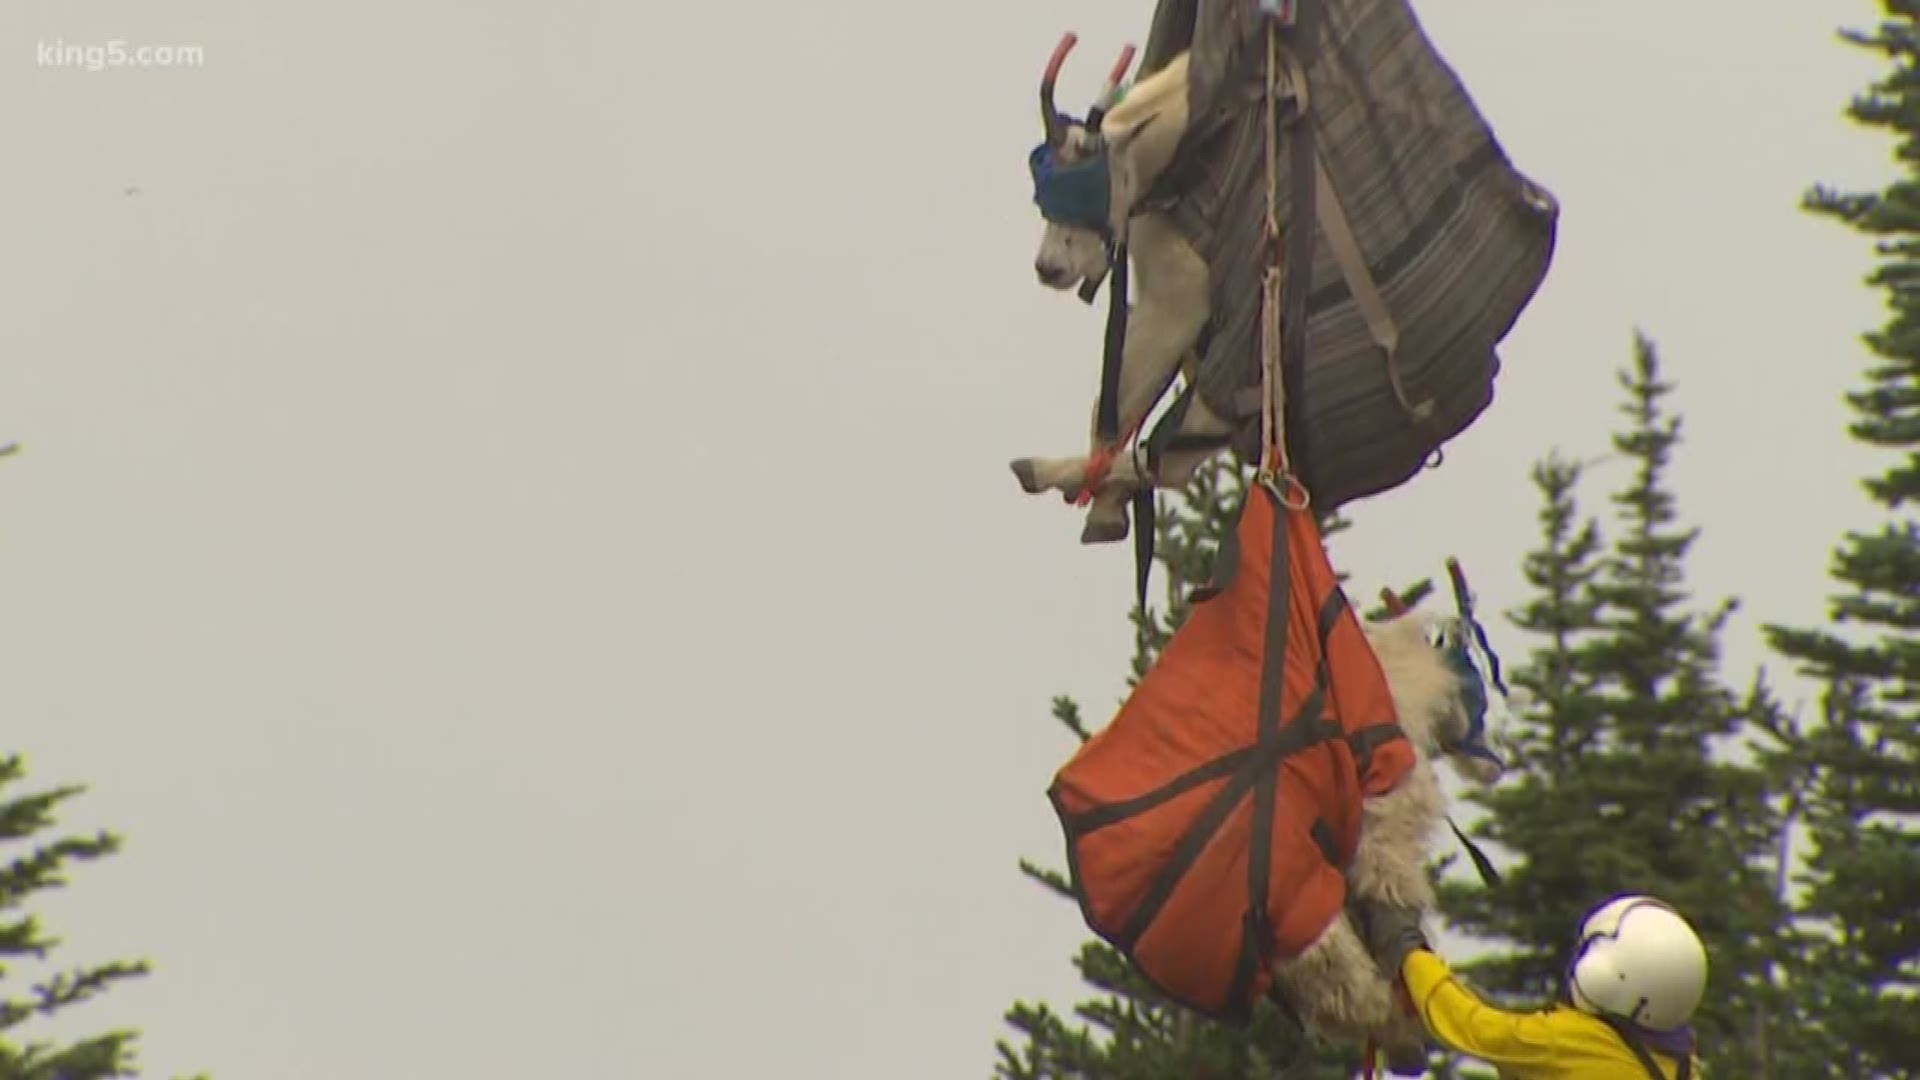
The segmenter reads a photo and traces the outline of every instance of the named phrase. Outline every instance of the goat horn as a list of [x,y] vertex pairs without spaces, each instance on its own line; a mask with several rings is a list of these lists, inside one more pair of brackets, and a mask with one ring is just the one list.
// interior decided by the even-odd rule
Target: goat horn
[[1062,141],[1064,136],[1055,104],[1054,93],[1056,81],[1067,56],[1077,43],[1077,35],[1068,30],[1063,36],[1055,48],[1043,73],[1040,89],[1040,98],[1044,128],[1048,143],[1057,147]]
[[1129,43],[1123,49],[1114,67],[1111,71],[1102,93],[1102,99],[1109,99],[1117,94],[1135,56],[1135,47]]
[[1124,47],[1103,88],[1088,116],[1087,125],[1089,129],[1097,131],[1106,112],[1110,110],[1118,98],[1121,86],[1135,54],[1135,47],[1129,44]]

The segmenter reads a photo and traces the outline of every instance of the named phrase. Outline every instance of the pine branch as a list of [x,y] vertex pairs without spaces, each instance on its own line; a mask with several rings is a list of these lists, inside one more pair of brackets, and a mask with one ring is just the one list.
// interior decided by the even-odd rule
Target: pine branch
[[1057,696],[1052,703],[1052,716],[1065,726],[1083,743],[1089,740],[1091,736],[1082,719],[1078,703],[1068,696]]
[[1041,867],[1025,859],[1020,859],[1019,867],[1023,874],[1045,886],[1057,895],[1070,900],[1077,899],[1069,879],[1060,872]]

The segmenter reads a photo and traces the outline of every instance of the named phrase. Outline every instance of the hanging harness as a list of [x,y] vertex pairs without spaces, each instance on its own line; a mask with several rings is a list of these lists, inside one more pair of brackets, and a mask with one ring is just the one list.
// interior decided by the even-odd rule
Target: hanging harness
[[[1323,179],[1304,102],[1304,66],[1290,50],[1302,19],[1291,0],[1266,0],[1266,205],[1261,266],[1259,462],[1234,531],[1221,542],[1213,585],[1195,593],[1193,611],[1107,729],[1090,739],[1056,777],[1049,795],[1067,838],[1069,868],[1086,922],[1163,995],[1204,1015],[1243,1023],[1270,985],[1270,963],[1308,948],[1345,904],[1344,872],[1359,840],[1360,799],[1392,789],[1415,763],[1378,663],[1333,573],[1312,513],[1300,419],[1316,206]],[[1126,323],[1126,228],[1094,219],[1106,162],[1098,155],[1066,166],[1046,147],[1030,156],[1037,201],[1050,220],[1094,229],[1108,244],[1113,286],[1096,434],[1114,452],[1137,434],[1118,432],[1117,383]],[[1475,658],[1483,653],[1495,686],[1505,690],[1455,564],[1461,633],[1446,643],[1450,664],[1465,666],[1471,742],[1481,751],[1489,702]],[[1152,539],[1150,487],[1139,527],[1141,605]],[[1281,183],[1292,193],[1295,227],[1281,235]],[[1283,180],[1279,150],[1283,126],[1291,143],[1290,169]],[[1466,842],[1484,876],[1498,882],[1490,863]],[[1098,485],[1091,469],[1083,503]],[[1143,448],[1151,456],[1162,430]]]
[[[1262,454],[1232,532],[1222,540],[1211,583],[1110,724],[1086,742],[1057,774],[1048,794],[1065,835],[1068,866],[1086,923],[1167,998],[1204,1015],[1242,1024],[1272,987],[1273,963],[1306,952],[1341,914],[1348,897],[1346,874],[1358,848],[1366,800],[1399,786],[1418,759],[1395,715],[1391,688],[1330,563],[1288,446],[1288,422],[1300,397],[1298,363],[1281,364],[1283,346],[1304,344],[1284,323],[1282,309],[1303,311],[1309,282],[1306,229],[1291,233],[1282,249],[1277,214],[1268,215],[1269,246],[1261,284],[1265,310]],[[1269,116],[1280,125],[1278,26],[1269,37]],[[1268,146],[1268,166],[1278,186],[1278,131]]]
[[[1300,65],[1317,85],[1293,77],[1294,109],[1313,114],[1319,149],[1284,182],[1291,220],[1313,234],[1316,286],[1303,314],[1314,345],[1307,378],[1319,391],[1290,436],[1319,515],[1403,484],[1488,407],[1500,363],[1496,348],[1534,296],[1551,260],[1558,213],[1556,200],[1513,166],[1471,98],[1404,0],[1158,0],[1145,52],[1148,72],[1189,56],[1190,118],[1168,165],[1134,203],[1118,173],[1107,184],[1129,214],[1152,205],[1213,268],[1207,324],[1184,368],[1186,387],[1233,430],[1230,436],[1185,443],[1208,455],[1230,444],[1244,460],[1255,457],[1260,321],[1246,278],[1261,261],[1259,146],[1264,118],[1257,106],[1260,12],[1288,27],[1303,14],[1316,23],[1311,52],[1299,52]],[[1031,155],[1037,199],[1054,221],[1118,241],[1105,254],[1123,256],[1128,223],[1095,215],[1102,180],[1043,150]],[[1170,443],[1115,424],[1111,377],[1104,376],[1093,450],[1077,502],[1086,506],[1115,457],[1139,439],[1133,460],[1151,478]],[[1079,294],[1089,303],[1123,257],[1097,259]],[[1126,289],[1118,288],[1107,322],[1116,331],[1125,317]],[[1042,113],[1052,134],[1064,118],[1048,104]],[[1149,554],[1153,528],[1143,527],[1136,555]],[[1099,157],[1097,140],[1078,150]],[[1151,518],[1151,498],[1135,504]]]

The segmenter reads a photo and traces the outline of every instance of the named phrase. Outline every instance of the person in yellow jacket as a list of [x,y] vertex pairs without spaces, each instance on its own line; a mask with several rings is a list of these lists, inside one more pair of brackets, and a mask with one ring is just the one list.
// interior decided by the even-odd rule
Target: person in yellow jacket
[[1566,975],[1566,1002],[1538,1011],[1511,1011],[1492,1006],[1460,982],[1428,943],[1415,910],[1368,903],[1360,913],[1371,950],[1383,971],[1399,973],[1414,1008],[1432,1039],[1448,1048],[1491,1065],[1504,1080],[1694,1080],[1702,1074],[1690,1021],[1704,994],[1708,962],[1704,945],[1689,923],[1669,905],[1649,896],[1629,895],[1609,900],[1584,918]]

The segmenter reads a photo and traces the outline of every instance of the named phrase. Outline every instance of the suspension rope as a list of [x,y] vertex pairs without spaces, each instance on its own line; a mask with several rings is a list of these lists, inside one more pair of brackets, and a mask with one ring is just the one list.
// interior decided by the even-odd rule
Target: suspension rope
[[[1262,438],[1261,455],[1257,477],[1287,509],[1304,510],[1310,502],[1306,488],[1293,473],[1286,445],[1282,307],[1286,268],[1281,244],[1280,213],[1279,135],[1283,56],[1280,36],[1281,18],[1268,17],[1266,38],[1265,157],[1267,202],[1264,227],[1265,256],[1262,277],[1261,360]],[[1296,75],[1288,80],[1288,92],[1295,95],[1304,94],[1304,83]]]

